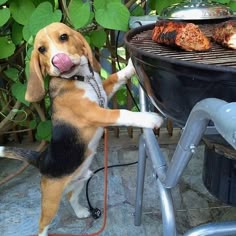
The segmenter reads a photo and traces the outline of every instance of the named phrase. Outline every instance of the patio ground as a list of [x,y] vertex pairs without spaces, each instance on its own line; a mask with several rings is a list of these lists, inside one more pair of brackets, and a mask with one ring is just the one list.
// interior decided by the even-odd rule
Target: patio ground
[[[162,227],[159,197],[155,179],[153,175],[151,159],[147,159],[147,165],[146,172],[142,222],[141,226],[134,226],[134,212],[137,165],[121,167],[109,168],[108,200],[108,212],[107,225],[105,231],[100,235],[105,236],[145,236],[162,235]],[[202,182],[202,169],[204,145],[200,145],[187,167],[183,175],[179,184],[173,189],[172,194],[175,208],[178,234],[180,235],[190,228],[199,224],[230,219],[236,219],[236,209],[221,203],[211,195],[207,191]],[[40,176],[37,170],[32,167],[28,167],[23,173],[4,185],[0,186],[0,236],[23,236],[32,235],[37,232],[38,219],[40,212],[40,190],[39,188]],[[101,226],[103,217],[97,220],[90,218],[81,220],[77,219],[65,198],[63,198],[60,209],[49,230],[50,233],[82,234],[96,232]],[[141,133],[139,129],[135,129],[133,138],[128,137],[126,130],[122,130],[119,138],[116,138],[112,132],[109,135],[109,165],[129,163],[137,160],[138,140]],[[89,186],[89,195],[92,205],[102,209],[103,205],[103,171],[99,171],[92,179]],[[162,150],[167,159],[170,160],[173,154],[179,135],[179,130],[177,129],[172,137],[168,136],[165,130],[162,130],[159,138]],[[0,160],[0,178],[11,172],[21,164],[17,161],[3,159],[5,160]],[[103,165],[103,146],[102,141],[97,154],[90,169],[95,170]],[[84,190],[81,195],[82,201],[87,206]]]

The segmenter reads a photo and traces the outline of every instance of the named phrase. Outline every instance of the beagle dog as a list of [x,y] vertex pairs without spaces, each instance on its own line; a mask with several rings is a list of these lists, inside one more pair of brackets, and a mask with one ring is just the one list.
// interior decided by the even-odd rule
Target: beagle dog
[[31,164],[37,167],[42,175],[41,182],[41,192],[42,196],[41,207],[41,215],[39,223],[39,236],[44,236],[48,235],[48,229],[50,224],[58,210],[61,198],[65,192],[77,217],[82,218],[88,217],[91,214],[87,208],[79,204],[79,194],[83,187],[85,181],[90,177],[92,173],[89,169],[91,163],[100,139],[103,134],[103,128],[109,126],[132,126],[144,128],[157,128],[161,126],[162,122],[162,118],[156,113],[143,112],[133,112],[123,109],[107,109],[107,103],[112,96],[135,72],[131,60],[126,67],[102,81],[99,75],[99,65],[92,54],[91,48],[81,34],[62,23],[52,23],[39,31],[36,36],[30,62],[30,73],[25,97],[27,101],[34,102],[42,100],[45,94],[44,79],[46,75],[50,75],[49,88],[49,93],[51,101],[52,139],[45,151],[39,152],[19,148],[0,146],[0,156],[3,157],[21,160],[26,160]]

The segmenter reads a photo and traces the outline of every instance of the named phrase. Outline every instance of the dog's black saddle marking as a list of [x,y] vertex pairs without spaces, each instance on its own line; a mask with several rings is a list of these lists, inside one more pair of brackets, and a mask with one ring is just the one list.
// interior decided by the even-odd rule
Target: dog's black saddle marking
[[64,123],[54,125],[52,133],[52,138],[51,142],[46,150],[40,155],[38,166],[42,174],[52,177],[61,177],[73,173],[81,164],[84,161],[85,145],[83,141],[79,135],[77,130],[71,126]]

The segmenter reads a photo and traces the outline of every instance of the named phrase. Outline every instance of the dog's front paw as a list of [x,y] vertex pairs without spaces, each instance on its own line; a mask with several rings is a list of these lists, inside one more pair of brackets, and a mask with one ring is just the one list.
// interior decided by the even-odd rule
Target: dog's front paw
[[90,212],[89,209],[80,205],[76,210],[75,213],[78,218],[86,218],[90,216]]
[[134,71],[134,68],[133,63],[131,58],[129,58],[128,61],[127,67],[132,68]]
[[130,79],[132,76],[136,74],[136,72],[132,62],[131,57],[128,61],[128,63],[126,67],[124,69],[126,79]]
[[143,119],[143,127],[146,128],[160,128],[163,122],[163,118],[156,113],[148,112],[144,112],[143,115],[144,116]]
[[133,112],[126,110],[120,110],[120,116],[117,121],[116,124],[117,126],[121,126],[123,125],[136,127],[145,128],[158,128],[162,125],[163,121],[162,117],[157,114],[158,113],[146,112]]
[[48,230],[49,226],[46,226],[42,231],[38,233],[38,236],[48,236]]

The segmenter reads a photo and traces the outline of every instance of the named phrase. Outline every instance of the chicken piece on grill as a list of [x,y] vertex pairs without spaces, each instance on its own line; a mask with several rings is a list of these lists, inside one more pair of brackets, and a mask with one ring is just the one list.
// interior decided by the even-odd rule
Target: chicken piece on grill
[[169,21],[157,21],[155,26],[152,32],[152,40],[160,44],[177,47],[179,47],[184,50],[189,51],[206,51],[210,49],[211,48],[211,44],[209,39],[203,33],[198,26],[192,23],[188,23]]
[[212,36],[213,40],[224,47],[230,48],[232,49],[236,49],[236,21],[234,20],[229,20],[231,21],[227,21],[216,26],[213,31]]

